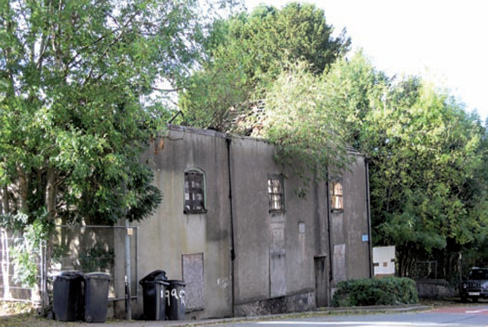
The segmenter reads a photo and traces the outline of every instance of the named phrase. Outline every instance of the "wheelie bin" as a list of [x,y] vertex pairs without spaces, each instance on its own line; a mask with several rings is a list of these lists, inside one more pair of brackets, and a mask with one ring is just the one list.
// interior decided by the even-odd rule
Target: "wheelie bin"
[[169,284],[167,281],[166,273],[162,270],[155,270],[139,281],[143,289],[143,314],[145,320],[165,320],[166,316],[165,310],[166,306],[165,296],[166,294],[166,288]]
[[169,285],[166,291],[167,300],[166,313],[168,320],[185,320],[186,300],[186,295],[184,289],[186,285],[183,281],[179,280],[168,280]]
[[53,311],[55,319],[61,321],[75,321],[83,319],[84,297],[84,277],[82,272],[78,271],[66,271],[55,277],[53,285]]
[[110,274],[101,272],[94,272],[85,274],[85,308],[84,317],[86,322],[91,323],[105,323],[107,318],[109,285],[111,280]]

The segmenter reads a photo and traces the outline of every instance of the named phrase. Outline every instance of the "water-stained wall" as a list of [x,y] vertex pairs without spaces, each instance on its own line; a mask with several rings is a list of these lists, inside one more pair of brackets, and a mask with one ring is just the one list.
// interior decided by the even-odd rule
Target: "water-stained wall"
[[[330,289],[337,280],[370,276],[369,226],[366,165],[362,156],[353,153],[358,159],[355,165],[342,175],[345,208],[339,213],[330,211],[328,183],[311,183],[305,197],[299,197],[297,191],[304,184],[290,170],[276,164],[273,158],[274,147],[261,140],[183,127],[171,126],[163,142],[155,142],[144,158],[155,173],[155,183],[163,192],[163,202],[153,216],[139,224],[138,273],[140,277],[156,269],[164,269],[170,279],[184,279],[187,284],[187,319],[235,316],[308,310],[330,302]],[[185,171],[196,169],[204,174],[205,206],[208,212],[196,214],[184,214],[185,192],[184,183]],[[280,176],[283,180],[284,211],[271,211],[268,193],[268,176]]]

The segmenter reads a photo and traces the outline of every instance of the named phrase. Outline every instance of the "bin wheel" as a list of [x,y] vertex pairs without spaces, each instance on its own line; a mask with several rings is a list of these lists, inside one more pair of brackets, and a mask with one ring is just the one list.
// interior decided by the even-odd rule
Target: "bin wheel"
[[85,321],[89,323],[93,322],[93,317],[89,315],[85,317]]

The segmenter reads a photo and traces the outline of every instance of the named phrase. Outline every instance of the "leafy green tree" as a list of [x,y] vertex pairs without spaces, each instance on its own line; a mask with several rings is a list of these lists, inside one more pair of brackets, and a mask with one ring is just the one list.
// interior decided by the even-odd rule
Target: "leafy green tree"
[[361,54],[357,54],[347,61],[343,60],[335,63],[324,79],[328,86],[327,96],[332,105],[341,109],[341,119],[349,134],[346,139],[368,156],[370,165],[371,207],[374,243],[378,245],[396,245],[401,275],[412,274],[415,261],[429,259],[435,256],[442,266],[441,273],[445,276],[453,270],[459,252],[466,248],[478,248],[488,234],[486,208],[487,204],[486,153],[486,131],[476,116],[467,114],[462,106],[449,96],[447,92],[440,90],[416,77],[399,80],[388,78],[382,73],[375,70]]
[[46,220],[51,222],[58,218],[73,221],[83,218],[88,223],[99,222],[112,223],[125,216],[132,220],[141,220],[155,209],[161,199],[160,191],[151,185],[152,175],[139,159],[151,136],[162,130],[168,117],[167,107],[162,106],[153,91],[162,89],[157,84],[160,80],[174,81],[186,75],[199,55],[205,27],[211,17],[203,18],[199,16],[198,3],[192,0],[167,1],[161,0],[97,1],[7,0],[0,3],[0,166],[1,208],[4,215],[26,214],[31,224],[42,207],[47,211]]
[[338,37],[332,37],[333,28],[326,23],[324,11],[310,4],[290,3],[280,10],[270,6],[259,6],[250,14],[244,12],[227,20],[222,20],[215,23],[205,49],[206,54],[201,71],[194,74],[190,84],[181,95],[181,106],[188,124],[199,127],[210,127],[220,130],[228,130],[230,122],[235,115],[249,110],[249,104],[246,100],[251,101],[264,98],[267,91],[278,77],[289,62],[305,61],[310,65],[309,70],[318,76],[333,62],[344,55],[349,48],[350,40],[345,35],[345,31]]
[[263,137],[277,146],[277,161],[294,169],[295,174],[301,177],[307,186],[310,176],[314,176],[320,180],[326,180],[328,174],[333,170],[337,172],[347,168],[354,158],[348,154],[348,145],[345,140],[346,130],[340,120],[340,108],[331,106],[326,95],[327,85],[321,76],[314,75],[310,70],[310,66],[303,62],[291,66],[280,75],[268,91],[265,101],[265,110],[254,124],[252,136],[258,136]]

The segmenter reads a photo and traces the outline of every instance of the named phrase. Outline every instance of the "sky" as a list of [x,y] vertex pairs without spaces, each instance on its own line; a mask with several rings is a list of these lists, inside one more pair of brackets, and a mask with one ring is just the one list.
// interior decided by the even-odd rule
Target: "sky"
[[[360,48],[377,69],[384,71],[390,76],[397,75],[420,75],[440,87],[449,89],[449,93],[465,104],[467,112],[476,110],[484,122],[488,116],[488,46],[487,42],[488,22],[486,15],[488,11],[488,1],[482,0],[337,0],[309,0],[298,3],[312,3],[324,10],[327,23],[333,26],[337,34],[345,27],[348,35],[352,39],[353,51]],[[260,3],[270,4],[281,9],[290,0],[244,0],[249,11]]]

